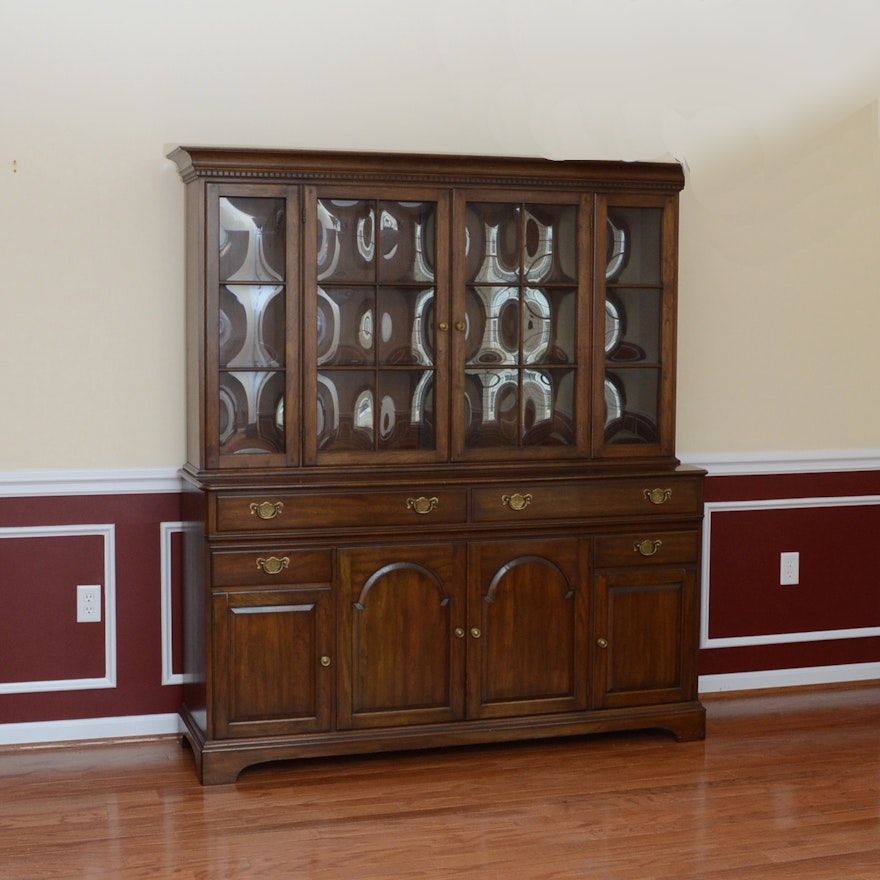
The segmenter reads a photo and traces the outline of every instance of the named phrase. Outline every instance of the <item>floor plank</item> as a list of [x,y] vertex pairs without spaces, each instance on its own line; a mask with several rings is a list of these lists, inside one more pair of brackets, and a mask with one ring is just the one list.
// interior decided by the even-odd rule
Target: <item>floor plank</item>
[[859,686],[758,693],[707,700],[708,736],[705,742],[676,744],[668,735],[651,732],[438,751],[283,763],[250,768],[231,786],[199,787],[190,752],[173,740],[0,751],[0,879],[17,880],[60,878],[206,880],[217,878],[293,878],[297,880],[454,878],[660,880],[769,878],[873,880],[880,875],[880,683]]

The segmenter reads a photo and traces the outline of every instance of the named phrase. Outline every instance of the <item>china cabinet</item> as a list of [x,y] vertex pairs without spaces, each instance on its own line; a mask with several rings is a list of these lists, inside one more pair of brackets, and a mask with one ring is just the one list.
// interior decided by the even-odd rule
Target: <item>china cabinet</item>
[[657,727],[685,740],[704,736],[705,715],[697,697],[698,578],[703,472],[680,465],[674,451],[677,201],[684,179],[677,165],[436,156],[180,148],[171,153],[186,186],[188,461],[185,467],[186,546],[184,727],[203,783],[231,782],[247,765],[274,760]]

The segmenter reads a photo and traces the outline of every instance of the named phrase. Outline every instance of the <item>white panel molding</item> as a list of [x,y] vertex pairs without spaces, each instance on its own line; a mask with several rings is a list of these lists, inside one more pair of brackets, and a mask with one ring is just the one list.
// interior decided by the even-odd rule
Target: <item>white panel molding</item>
[[833,666],[796,668],[710,675],[699,676],[699,690],[701,694],[817,685],[852,682],[871,681],[880,679],[880,661],[858,664],[845,664]]
[[[116,662],[117,650],[116,618],[115,524],[72,524],[66,525],[0,528],[0,538],[37,539],[47,537],[76,537],[99,536],[103,539],[103,621],[105,641],[105,669],[103,678],[71,679],[58,679],[39,681],[0,682],[0,694],[11,694],[115,688],[117,676]],[[72,598],[75,584],[71,584]],[[76,607],[72,599],[71,610]],[[96,624],[80,624],[86,626],[93,626]]]
[[748,476],[778,474],[797,474],[880,470],[880,449],[861,450],[837,450],[777,453],[713,454],[681,455],[682,463],[705,468],[711,476]]
[[0,497],[139,494],[160,494],[181,492],[184,483],[176,469],[129,469],[125,470],[80,470],[58,471],[0,472]]
[[706,649],[863,638],[880,636],[880,626],[862,627],[848,629],[774,633],[717,638],[709,636],[709,613],[711,605],[710,558],[713,515],[717,512],[795,509],[808,508],[826,508],[880,505],[880,495],[859,496],[849,496],[775,499],[748,501],[707,502],[704,506],[704,523],[702,541],[702,585],[700,639],[700,649]]
[[42,722],[0,724],[0,746],[32,745],[114,739],[133,739],[165,735],[177,735],[183,732],[178,714],[163,714],[77,719]]
[[184,532],[187,525],[183,522],[161,522],[161,637],[162,659],[162,685],[175,685],[184,683],[184,675],[173,671],[173,625],[174,621],[172,599],[173,574],[172,567],[172,535]]

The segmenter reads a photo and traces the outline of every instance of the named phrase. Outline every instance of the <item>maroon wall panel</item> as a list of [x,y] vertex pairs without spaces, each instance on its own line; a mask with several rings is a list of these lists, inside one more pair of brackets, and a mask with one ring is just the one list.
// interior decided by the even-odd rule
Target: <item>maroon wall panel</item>
[[[0,528],[11,529],[112,524],[115,528],[116,646],[116,688],[0,693],[0,723],[27,722],[172,713],[180,706],[181,686],[162,684],[161,560],[161,523],[180,521],[180,496],[165,493],[14,498],[0,499]],[[5,537],[0,537],[0,596],[13,613],[3,615],[0,649],[0,683],[6,684],[104,677],[104,628],[107,622],[76,624],[75,585],[103,583],[103,539],[96,537]],[[173,585],[171,617],[179,640],[180,583]],[[172,570],[179,573],[179,543],[177,552],[172,552]]]
[[[708,606],[702,610],[707,617],[710,645],[700,652],[700,673],[706,675],[880,662],[880,636],[834,636],[834,632],[880,627],[880,579],[872,552],[880,526],[880,507],[871,496],[880,496],[880,472],[854,472],[708,478],[706,487],[707,513],[711,513],[708,558]],[[780,552],[797,551],[800,555],[799,585],[782,586],[779,582]],[[758,643],[710,646],[714,639],[749,639]],[[790,642],[774,643],[774,636],[797,633]],[[740,507],[725,509],[724,502],[736,502]]]

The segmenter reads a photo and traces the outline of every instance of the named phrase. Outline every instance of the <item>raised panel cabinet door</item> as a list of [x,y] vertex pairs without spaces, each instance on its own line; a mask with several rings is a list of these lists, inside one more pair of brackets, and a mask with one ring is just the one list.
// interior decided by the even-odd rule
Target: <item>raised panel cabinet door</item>
[[698,612],[696,572],[689,568],[657,567],[638,570],[598,573],[595,578],[592,660],[594,704],[599,708],[615,708],[694,700],[697,695],[696,657]]
[[331,727],[334,665],[332,654],[333,636],[333,604],[330,590],[245,591],[214,594],[213,599],[214,738],[290,735],[327,730]]
[[571,711],[585,709],[587,686],[586,648],[589,589],[586,540],[535,540],[481,542],[470,547],[470,587],[468,613],[468,714],[471,719]]
[[349,548],[341,553],[340,653],[342,666],[338,711],[339,726],[357,728],[446,722],[464,717],[465,597],[465,550],[459,545]]

